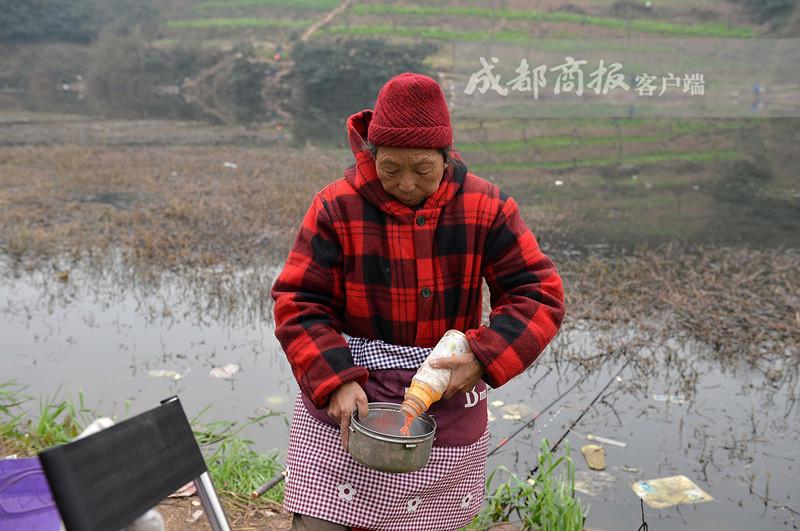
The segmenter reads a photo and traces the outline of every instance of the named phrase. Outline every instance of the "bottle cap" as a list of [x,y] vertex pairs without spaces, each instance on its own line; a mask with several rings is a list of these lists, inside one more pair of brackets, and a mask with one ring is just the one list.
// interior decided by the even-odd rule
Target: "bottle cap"
[[415,418],[421,415],[427,408],[425,403],[417,397],[410,393],[407,393],[400,408],[407,415],[415,417]]

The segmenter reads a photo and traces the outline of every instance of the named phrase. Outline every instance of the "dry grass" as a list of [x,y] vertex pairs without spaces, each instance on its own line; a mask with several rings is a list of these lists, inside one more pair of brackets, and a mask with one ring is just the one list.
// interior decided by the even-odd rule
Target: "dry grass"
[[[16,260],[27,261],[92,250],[100,253],[118,250],[136,264],[175,268],[180,266],[251,265],[261,258],[284,254],[294,235],[299,220],[316,190],[340,175],[345,165],[338,154],[323,151],[265,150],[242,148],[173,147],[117,148],[66,146],[50,147],[13,147],[0,149],[0,207],[0,240],[4,251]],[[236,164],[236,168],[225,167],[225,161]]]
[[[351,159],[343,151],[295,150],[267,150],[243,147],[90,147],[86,146],[0,147],[0,245],[16,264],[32,267],[73,257],[97,266],[96,271],[121,283],[146,289],[148,277],[157,280],[166,268],[191,284],[199,307],[207,317],[228,320],[234,312],[245,310],[248,319],[269,319],[272,307],[262,292],[272,279],[270,268],[284,258],[313,193],[338,176]],[[603,256],[571,255],[558,258],[568,297],[568,327],[582,320],[617,325],[650,322],[650,340],[682,335],[703,341],[719,354],[756,363],[800,358],[800,256],[796,250],[666,245],[617,256],[606,252]],[[553,201],[559,216],[523,209],[530,224],[543,234],[559,234],[558,227],[571,226],[582,209],[570,208],[569,201]],[[547,242],[547,248],[560,249],[558,242]],[[234,162],[237,168],[226,168],[224,162]]]
[[796,250],[698,247],[673,244],[653,249],[641,249],[629,255],[616,257],[595,257],[561,262],[561,272],[565,279],[570,321],[589,320],[600,325],[634,323],[656,343],[677,336],[685,336],[706,343],[719,357],[745,360],[765,370],[782,360],[800,361],[800,254]]

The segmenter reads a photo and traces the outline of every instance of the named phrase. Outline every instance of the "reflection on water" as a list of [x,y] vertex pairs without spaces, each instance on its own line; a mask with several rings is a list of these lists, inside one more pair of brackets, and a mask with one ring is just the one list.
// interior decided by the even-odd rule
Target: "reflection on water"
[[[453,111],[454,143],[473,172],[496,183],[518,200],[527,221],[540,232],[583,244],[602,241],[624,246],[678,240],[705,243],[792,246],[800,245],[800,191],[797,187],[798,152],[790,147],[796,143],[797,119],[716,119],[626,118],[618,119],[471,117],[460,115],[457,108]],[[25,87],[3,99],[4,108],[84,115],[54,124],[14,123],[19,118],[0,115],[3,125],[0,144],[158,145],[275,146],[278,150],[314,145],[341,151],[350,164],[345,121],[350,114],[371,106],[385,80],[402,71],[428,72],[441,81],[451,104],[456,95],[451,74],[428,71],[425,61],[436,50],[425,45],[398,45],[359,39],[349,41],[297,45],[291,61],[265,59],[248,46],[218,54],[178,47],[167,53],[134,42],[154,58],[140,66],[131,53],[110,53],[105,63],[93,64],[85,79],[61,79],[62,69],[46,70],[47,90]],[[96,45],[102,50],[123,50],[125,43],[110,39]],[[117,64],[116,58],[124,58],[132,64]]]
[[[731,530],[780,529],[796,524],[797,516],[782,506],[793,507],[796,484],[796,467],[800,457],[796,442],[800,432],[800,412],[796,406],[798,367],[781,371],[779,377],[770,379],[734,362],[723,364],[708,361],[705,346],[670,342],[649,348],[628,349],[633,360],[568,436],[578,475],[596,495],[578,494],[591,508],[588,522],[597,529],[636,529],[640,523],[639,501],[629,486],[636,481],[684,474],[715,498],[714,502],[655,510],[645,507],[645,517],[652,529],[727,529]],[[563,360],[571,351],[583,350],[587,359],[603,349],[606,339],[617,344],[634,343],[635,331],[600,333],[594,327],[579,328],[560,335],[536,366],[510,384],[492,392],[490,402],[500,400],[490,409],[497,420],[492,429],[494,443],[514,430],[584,374],[583,369]],[[622,359],[611,358],[591,373],[587,380],[490,459],[490,468],[502,463],[521,473],[534,467],[541,437],[556,441],[622,365]],[[582,445],[593,443],[586,436],[594,435],[625,443],[625,447],[604,443],[607,467],[603,473],[590,471],[579,450]],[[520,421],[506,421],[508,404],[525,404]]]
[[[71,270],[68,282],[61,282],[50,272],[26,274],[16,277],[4,275],[0,282],[2,354],[0,358],[0,374],[29,386],[27,391],[34,395],[51,395],[58,389],[74,398],[78,389],[83,389],[89,403],[105,414],[124,414],[124,402],[130,400],[132,413],[148,409],[171,394],[180,395],[190,416],[211,405],[210,416],[217,419],[244,419],[270,410],[283,413],[292,411],[288,398],[295,395],[297,387],[273,334],[271,325],[258,310],[243,308],[222,318],[222,311],[210,290],[189,282],[180,283],[165,277],[157,285],[115,284],[105,278],[79,270]],[[286,432],[285,423],[277,419],[269,419],[265,430],[252,434],[262,450],[285,447]],[[230,381],[211,378],[208,372],[229,363],[239,364],[241,371]],[[153,370],[174,371],[184,376],[177,380],[169,376],[154,378],[148,374]],[[267,290],[272,272],[267,270],[261,278]],[[249,285],[250,276],[241,274],[240,283]]]
[[[736,360],[718,360],[705,345],[665,341],[647,326],[604,327],[597,323],[567,321],[567,326],[532,369],[489,395],[492,447],[580,378],[578,386],[489,460],[490,469],[502,463],[522,474],[534,467],[541,437],[557,441],[623,362],[605,353],[626,345],[633,360],[568,436],[579,475],[599,491],[593,496],[580,494],[591,507],[589,525],[603,529],[637,529],[640,503],[629,487],[636,480],[684,474],[716,499],[709,503],[645,512],[652,529],[781,529],[797,525],[796,476],[798,461],[797,361],[765,361],[758,372]],[[209,419],[243,420],[270,410],[282,414],[243,432],[262,451],[286,448],[289,418],[298,387],[273,333],[268,289],[279,268],[142,273],[113,258],[99,269],[74,266],[60,280],[49,268],[27,272],[0,266],[0,382],[13,377],[33,395],[76,395],[79,388],[99,413],[123,415],[148,409],[169,395],[179,394],[190,417],[210,405]],[[797,247],[800,243],[800,191],[797,187],[797,120],[589,120],[458,119],[458,108],[453,114],[456,144],[473,172],[495,182],[516,199],[544,249],[579,259],[588,248],[609,255],[619,247],[669,241]],[[166,150],[170,167],[154,167],[151,172],[191,180],[190,162],[196,152],[211,153],[228,172],[232,155],[273,147],[276,153],[306,144],[339,150],[343,164],[330,173],[334,179],[351,161],[343,124],[348,114],[371,106],[383,81],[402,70],[423,71],[432,50],[368,41],[294,49],[294,61],[266,60],[247,47],[218,54],[177,47],[166,54],[141,42],[110,39],[97,45],[107,61],[90,65],[86,49],[58,51],[50,67],[38,58],[39,48],[26,51],[22,80],[32,68],[44,82],[4,94],[0,123],[0,149],[14,156],[27,149],[36,151],[41,166],[32,169],[65,181],[65,160],[46,146],[96,150],[99,156],[116,151],[149,155],[150,145]],[[143,190],[116,186],[111,179],[78,201],[126,209]],[[578,450],[590,434],[626,443],[624,447],[605,445],[608,468],[603,474],[589,471]],[[211,378],[211,370],[233,364],[241,368],[230,380]],[[79,152],[77,167],[90,167]],[[56,201],[44,192],[34,200]],[[443,87],[454,87],[443,71]],[[30,168],[9,168],[26,175]]]
[[[635,480],[685,474],[716,499],[710,503],[645,512],[651,527],[663,530],[692,528],[783,529],[793,515],[775,506],[792,505],[798,449],[797,368],[784,367],[770,377],[734,363],[712,362],[704,345],[670,341],[659,344],[635,328],[601,328],[589,323],[574,323],[555,340],[532,369],[489,395],[492,447],[589,371],[580,385],[490,459],[490,469],[502,463],[521,473],[534,467],[540,438],[556,441],[622,364],[621,357],[607,354],[610,345],[627,345],[632,361],[567,437],[581,478],[596,479],[600,492],[595,496],[580,495],[591,505],[590,524],[601,529],[635,529],[639,522],[639,502],[629,487]],[[225,321],[203,311],[208,297],[180,297],[198,289],[170,276],[148,285],[125,285],[76,268],[65,283],[50,272],[4,274],[0,283],[0,332],[3,338],[0,372],[28,385],[28,393],[47,395],[60,387],[65,395],[82,388],[89,403],[103,413],[125,415],[123,401],[132,400],[131,414],[148,408],[172,393],[180,395],[190,416],[210,404],[212,418],[241,420],[268,410],[290,415],[297,386],[264,314],[241,314]],[[607,474],[590,473],[578,451],[589,433],[626,443],[624,448],[606,445]],[[245,433],[262,450],[287,448],[288,429],[280,418],[270,418],[263,427],[250,427]],[[232,362],[242,368],[231,380],[211,379],[208,371]],[[152,370],[175,371],[182,378],[150,377]],[[258,277],[268,287],[276,267]]]

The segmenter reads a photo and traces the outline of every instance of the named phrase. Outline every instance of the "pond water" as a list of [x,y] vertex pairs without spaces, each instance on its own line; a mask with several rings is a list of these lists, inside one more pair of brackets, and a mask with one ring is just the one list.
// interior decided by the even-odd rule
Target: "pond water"
[[[535,465],[540,439],[558,440],[593,399],[599,397],[568,436],[582,491],[580,497],[590,508],[588,524],[595,529],[636,529],[641,523],[640,504],[630,485],[636,481],[684,474],[715,499],[711,502],[656,510],[645,506],[643,514],[651,529],[775,530],[797,525],[800,415],[796,406],[798,366],[775,365],[759,372],[736,360],[715,358],[706,345],[659,338],[641,341],[638,325],[608,329],[580,321],[565,329],[531,369],[490,395],[492,448],[577,381],[579,385],[489,459],[489,470],[502,464],[523,475]],[[179,395],[190,418],[209,406],[205,420],[238,420],[273,414],[243,431],[259,451],[286,450],[290,417],[298,387],[273,332],[265,299],[279,263],[254,271],[227,272],[228,288],[250,297],[236,297],[239,308],[227,308],[214,299],[212,286],[189,275],[155,271],[144,281],[114,258],[110,269],[54,261],[31,271],[3,263],[0,274],[0,382],[14,377],[33,396],[85,397],[86,404],[104,415],[124,416],[151,408],[168,395]],[[655,161],[645,152],[634,164],[602,165],[595,169],[504,169],[506,151],[529,140],[527,128],[505,122],[481,124],[455,123],[459,138],[474,146],[464,154],[478,174],[496,181],[517,199],[526,218],[545,225],[539,242],[566,255],[578,255],[589,248],[607,253],[637,244],[670,241],[796,248],[800,235],[796,182],[748,163]],[[289,146],[272,127],[215,127],[199,123],[85,119],[73,116],[45,120],[0,112],[3,150],[13,146],[76,144],[133,150],[148,145],[179,145],[211,149],[228,146],[279,149]],[[644,132],[635,124],[586,124],[588,141],[574,152],[570,146],[559,157],[592,158],[596,144],[604,151],[641,148],[632,138]],[[579,450],[590,434],[626,443],[624,448],[606,444],[606,472],[590,472]],[[717,149],[716,125],[655,123],[654,128],[696,131],[691,143]],[[609,357],[590,371],[584,361],[604,353],[607,345],[630,345],[631,362],[617,375],[620,357]],[[532,146],[507,157],[533,163],[552,154]],[[230,379],[213,378],[210,371],[232,363],[240,368]],[[96,196],[117,208],[118,191]],[[743,145],[735,134],[724,141],[726,150]],[[474,145],[493,143],[503,159]],[[540,140],[562,145],[561,132]],[[69,279],[61,282],[53,272],[69,268]],[[750,122],[722,129],[753,128]],[[617,139],[606,147],[610,127]],[[37,401],[26,405],[36,414]]]
[[[649,335],[652,323],[630,323],[622,328],[572,320],[531,369],[488,395],[492,449],[565,391],[572,390],[490,457],[489,470],[503,464],[523,476],[535,466],[541,438],[557,442],[580,417],[568,437],[591,529],[634,530],[642,523],[640,501],[630,487],[636,481],[684,474],[715,499],[706,503],[643,510],[650,529],[778,530],[797,526],[800,519],[798,363],[768,362],[757,370],[735,359],[719,359],[706,344]],[[0,383],[13,378],[33,397],[80,398],[100,414],[124,417],[156,406],[162,398],[178,394],[190,418],[208,407],[204,420],[245,420],[271,415],[243,431],[258,451],[285,450],[297,384],[273,331],[267,292],[280,266],[277,260],[262,269],[174,274],[155,267],[144,275],[113,256],[106,267],[50,258],[28,270],[19,268],[0,251]],[[453,114],[455,144],[474,173],[495,182],[516,199],[543,247],[576,257],[589,250],[605,253],[665,242],[797,249],[800,245],[800,185],[797,179],[799,119],[649,119],[539,118],[469,117],[456,105]],[[52,60],[56,83],[42,81],[37,92],[4,88],[0,105],[0,208],[7,204],[4,193],[24,179],[30,169],[16,165],[22,150],[42,154],[33,170],[51,177],[56,189],[77,173],[98,172],[107,153],[124,153],[124,164],[153,147],[171,149],[175,167],[149,167],[153,175],[197,182],[182,165],[203,151],[228,172],[234,155],[266,150],[338,151],[342,162],[331,178],[352,162],[344,132],[344,119],[372,97],[345,72],[346,88],[331,87],[324,96],[287,104],[273,84],[232,91],[225,74],[206,91],[174,86],[128,90],[91,91],[74,77],[62,78],[60,61]],[[101,203],[118,210],[130,209],[141,191],[111,168],[107,179],[74,202],[38,188],[30,202],[52,207],[29,226],[47,233],[67,211]],[[592,434],[625,444],[605,444],[607,468],[603,473],[590,471],[579,450]],[[57,152],[63,146],[83,148],[90,155],[72,161]],[[211,377],[212,371],[233,364],[239,369],[228,379]],[[223,277],[230,297],[222,302],[211,279]],[[625,355],[604,356],[610,346],[628,345]],[[35,399],[25,405],[35,416],[39,404]],[[11,237],[0,232],[0,249]],[[240,162],[240,172],[257,173]],[[80,242],[84,252],[95,242]],[[299,84],[289,92],[306,93]],[[56,271],[70,272],[60,281]]]
[[[599,330],[580,322],[560,335],[529,371],[489,394],[492,448],[578,380],[579,385],[489,459],[489,469],[502,464],[523,475],[534,466],[541,437],[557,441],[599,392],[600,397],[568,436],[580,481],[589,481],[596,495],[578,495],[591,507],[589,521],[593,529],[636,529],[641,522],[639,501],[629,486],[635,481],[683,474],[715,498],[712,502],[656,510],[645,507],[645,518],[653,529],[783,529],[792,523],[793,513],[778,506],[796,507],[798,448],[797,368],[782,367],[778,376],[767,377],[733,361],[713,361],[704,345],[669,341],[644,349],[631,348],[626,355],[634,360],[619,373],[624,357],[610,356],[590,371],[575,361],[599,356],[609,344],[636,344],[636,328]],[[80,388],[88,405],[105,414],[123,417],[155,406],[160,399],[178,393],[190,418],[210,404],[206,419],[240,420],[270,412],[279,414],[244,431],[260,451],[286,450],[291,408],[298,388],[267,319],[242,314],[220,320],[199,307],[186,280],[165,275],[157,284],[123,286],[98,273],[75,266],[64,283],[50,272],[21,272],[6,268],[0,280],[0,374],[27,385],[27,394],[50,397],[59,388],[61,396],[77,399]],[[606,445],[606,474],[590,472],[578,450],[589,433],[625,443],[625,448]],[[211,378],[211,369],[233,363],[242,369],[229,380]],[[151,377],[151,370],[178,371],[182,378]],[[276,267],[264,270],[265,291]]]

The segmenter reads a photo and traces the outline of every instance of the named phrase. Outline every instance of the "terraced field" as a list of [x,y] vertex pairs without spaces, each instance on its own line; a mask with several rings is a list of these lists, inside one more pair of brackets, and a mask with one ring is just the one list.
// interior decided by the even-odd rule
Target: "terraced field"
[[[474,172],[498,182],[518,199],[531,223],[541,223],[558,232],[558,219],[568,219],[586,238],[607,238],[630,242],[684,235],[689,239],[711,234],[718,238],[728,222],[747,232],[752,223],[739,222],[729,198],[745,192],[767,200],[799,194],[791,176],[781,175],[780,167],[791,167],[786,150],[773,157],[764,142],[764,125],[754,119],[625,118],[516,118],[513,106],[487,118],[471,117],[467,109],[455,108],[456,145]],[[739,3],[722,0],[628,2],[608,0],[589,0],[578,4],[555,0],[533,2],[517,0],[494,1],[450,0],[431,5],[423,2],[385,3],[376,1],[354,2],[314,34],[315,40],[334,36],[378,38],[398,42],[434,41],[440,49],[427,59],[432,69],[443,75],[445,89],[448,79],[455,79],[471,55],[458,48],[461,43],[508,44],[539,50],[588,38],[752,38],[764,34],[769,28],[755,24]],[[341,3],[336,0],[210,0],[184,3],[166,13],[165,39],[198,39],[216,43],[229,43],[244,39],[260,44],[267,56],[280,44],[290,41]],[[750,174],[768,175],[753,186]],[[638,71],[634,62],[625,62],[626,70]],[[637,103],[639,113],[646,111],[647,102]],[[743,94],[743,105],[749,108],[749,94]],[[291,50],[283,46],[283,55],[291,59]],[[646,45],[639,39],[637,51]]]
[[[784,216],[786,211],[770,202],[777,197],[800,196],[795,178],[772,173],[757,153],[762,147],[763,124],[757,119],[710,120],[662,119],[550,119],[532,120],[458,121],[456,127],[456,143],[472,171],[495,182],[517,199],[529,223],[545,228],[550,233],[571,235],[580,239],[632,243],[676,238],[688,240],[728,240],[735,235],[765,233],[774,233],[775,216]],[[763,216],[747,217],[752,209],[761,209]],[[783,164],[791,165],[783,154]]]
[[[487,41],[523,44],[531,44],[541,37],[571,37],[684,36],[731,38],[753,37],[760,33],[741,11],[725,1],[673,2],[646,7],[644,3],[602,0],[581,2],[580,7],[564,2],[539,2],[536,9],[530,9],[530,2],[494,2],[495,7],[488,7],[486,2],[451,2],[433,6],[417,3],[388,5],[378,2],[359,2],[350,6],[319,33],[357,36],[377,36],[389,38],[423,38],[444,41]],[[188,32],[201,33],[205,36],[240,38],[245,36],[273,40],[287,38],[293,30],[309,26],[326,12],[340,4],[333,0],[234,0],[227,2],[214,0],[185,4],[169,10],[166,26],[170,37],[184,36]]]
[[[136,409],[176,392],[193,412],[213,402],[215,419],[282,415],[245,433],[258,450],[285,449],[296,384],[271,328],[272,308],[265,291],[279,271],[312,195],[352,164],[343,119],[376,94],[365,78],[353,83],[354,63],[380,84],[412,52],[380,43],[432,42],[437,48],[424,62],[446,92],[454,128],[454,145],[472,172],[495,183],[513,197],[544,250],[555,258],[565,283],[569,309],[561,334],[528,374],[492,392],[491,437],[504,437],[520,425],[524,410],[580,383],[550,419],[531,427],[489,462],[525,473],[536,459],[538,439],[560,437],[570,418],[580,422],[568,437],[578,448],[590,432],[628,444],[608,448],[608,474],[589,472],[573,450],[581,483],[610,476],[598,494],[576,489],[592,507],[586,525],[598,529],[636,529],[645,516],[654,529],[782,529],[796,524],[792,462],[798,437],[797,270],[800,235],[800,118],[768,118],[754,105],[752,83],[731,85],[731,78],[713,78],[738,107],[737,118],[701,117],[686,108],[670,117],[647,112],[655,102],[610,96],[576,118],[571,98],[548,98],[555,111],[534,116],[525,97],[475,106],[462,97],[464,82],[485,50],[520,50],[521,55],[587,56],[601,38],[617,39],[607,50],[663,52],[664,44],[714,37],[754,43],[773,29],[753,22],[739,0],[456,0],[397,2],[321,0],[160,0],[158,38],[139,45],[156,61],[192,61],[194,67],[152,76],[155,94],[103,101],[82,64],[62,83],[31,75],[31,87],[59,87],[50,107],[34,89],[13,109],[14,91],[0,93],[0,116],[0,270],[2,335],[10,339],[0,367],[39,394],[84,388],[93,402],[132,396]],[[630,489],[631,481],[683,473],[716,498],[712,503],[676,509],[645,509]],[[61,72],[66,51],[89,62],[109,51],[108,68],[131,47],[104,40],[90,45],[37,44],[4,66],[11,72],[47,58]],[[628,352],[636,359],[586,415],[576,416]],[[242,369],[230,382],[210,382],[208,369],[230,361]],[[642,72],[649,56],[625,58],[625,73]],[[309,39],[323,45],[302,50],[293,43],[325,19]],[[234,529],[279,529],[272,509],[266,527],[234,522]],[[702,53],[679,62],[688,70],[711,62]],[[141,63],[122,70],[121,88],[141,72]],[[369,37],[367,52],[360,52],[348,37]],[[0,438],[0,458],[13,450]],[[220,482],[226,492],[252,492]],[[152,373],[176,372],[180,378],[160,378]],[[376,76],[373,65],[392,65]],[[616,118],[603,114],[614,104]]]

